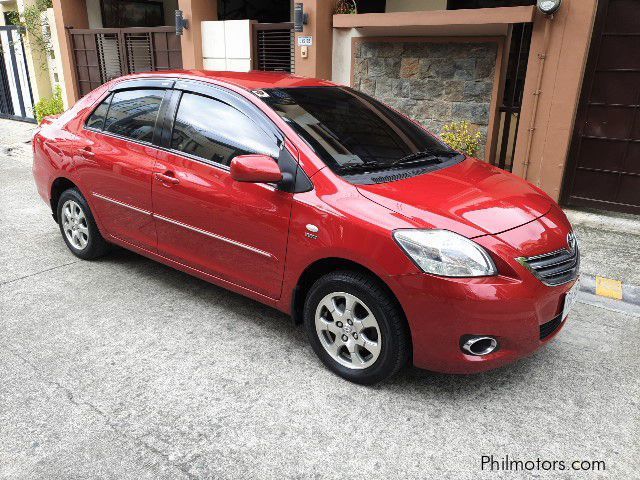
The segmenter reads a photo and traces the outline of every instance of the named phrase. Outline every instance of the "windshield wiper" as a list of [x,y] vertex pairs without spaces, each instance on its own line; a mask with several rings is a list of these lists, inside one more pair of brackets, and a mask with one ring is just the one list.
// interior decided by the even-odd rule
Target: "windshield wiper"
[[423,163],[429,162],[442,163],[446,158],[450,158],[458,154],[455,152],[441,151],[437,152],[431,151],[419,151],[406,156],[396,160],[389,164],[389,166],[393,166],[401,164],[418,163],[418,162]]
[[365,173],[371,171],[387,170],[397,168],[404,165],[434,163],[442,163],[447,159],[459,155],[455,152],[441,151],[436,152],[432,151],[421,151],[406,156],[388,163],[380,163],[372,161],[361,163],[348,163],[344,164],[339,167],[341,173]]
[[339,168],[341,173],[351,173],[372,171],[379,170],[388,169],[389,165],[382,164],[375,162],[367,162],[363,163],[348,163],[340,166]]

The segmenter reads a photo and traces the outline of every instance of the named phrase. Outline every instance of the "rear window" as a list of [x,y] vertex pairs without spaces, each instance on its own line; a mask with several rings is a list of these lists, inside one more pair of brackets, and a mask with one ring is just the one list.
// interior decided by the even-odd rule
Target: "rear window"
[[[138,141],[151,142],[157,117],[164,94],[164,90],[154,89],[119,91],[113,94],[107,112],[103,129],[108,132]],[[103,106],[101,105],[94,113]]]
[[111,99],[113,95],[109,94],[93,112],[88,119],[86,123],[86,127],[99,130],[103,130],[105,120]]

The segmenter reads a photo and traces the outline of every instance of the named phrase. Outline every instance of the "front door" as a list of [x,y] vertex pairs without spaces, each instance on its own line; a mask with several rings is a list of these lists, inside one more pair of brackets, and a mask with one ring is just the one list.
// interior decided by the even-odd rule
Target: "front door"
[[563,198],[564,204],[640,213],[640,3],[636,0],[600,0],[575,128],[564,185]]
[[273,184],[236,183],[230,176],[229,165],[234,156],[250,153],[265,153],[277,158],[281,152],[276,138],[264,131],[244,112],[219,98],[176,90],[173,102],[177,109],[167,148],[158,154],[153,185],[153,201],[158,240],[159,253],[171,259],[272,298],[280,297],[292,199],[291,194],[280,190]]

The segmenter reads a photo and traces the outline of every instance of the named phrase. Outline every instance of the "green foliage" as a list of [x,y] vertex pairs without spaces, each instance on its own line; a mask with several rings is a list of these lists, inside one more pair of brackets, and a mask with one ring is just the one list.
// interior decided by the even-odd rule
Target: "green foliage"
[[480,141],[483,138],[481,132],[474,128],[466,121],[462,121],[460,122],[454,122],[444,125],[442,134],[441,135],[442,140],[454,149],[470,156],[476,156],[479,149]]
[[28,33],[27,40],[35,50],[43,52],[44,56],[43,64],[41,66],[45,71],[48,67],[46,61],[46,57],[51,55],[53,50],[51,44],[50,33],[44,31],[42,14],[49,8],[52,8],[52,0],[36,0],[34,4],[26,5],[16,25],[21,26]]
[[7,25],[20,25],[20,20],[19,13],[16,11],[7,11],[6,13],[5,11],[5,16]]
[[53,96],[40,99],[35,106],[35,114],[37,122],[41,123],[46,116],[59,114],[63,112],[64,110],[61,87],[57,85],[54,91]]

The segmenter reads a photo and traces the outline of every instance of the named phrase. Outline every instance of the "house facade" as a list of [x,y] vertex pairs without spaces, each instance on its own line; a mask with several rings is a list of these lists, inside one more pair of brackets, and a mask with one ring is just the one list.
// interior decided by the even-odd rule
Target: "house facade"
[[[62,62],[66,101],[70,103],[108,79],[132,71],[202,68],[285,70],[304,76],[319,77],[356,88],[385,101],[439,134],[450,121],[466,120],[483,134],[479,157],[530,181],[566,205],[640,213],[640,55],[640,9],[636,0],[564,0],[555,15],[541,14],[534,0],[304,0],[264,0],[53,0],[53,13]],[[293,28],[295,4],[301,4],[308,19],[299,32]],[[176,35],[176,9],[188,23],[181,36]]]

